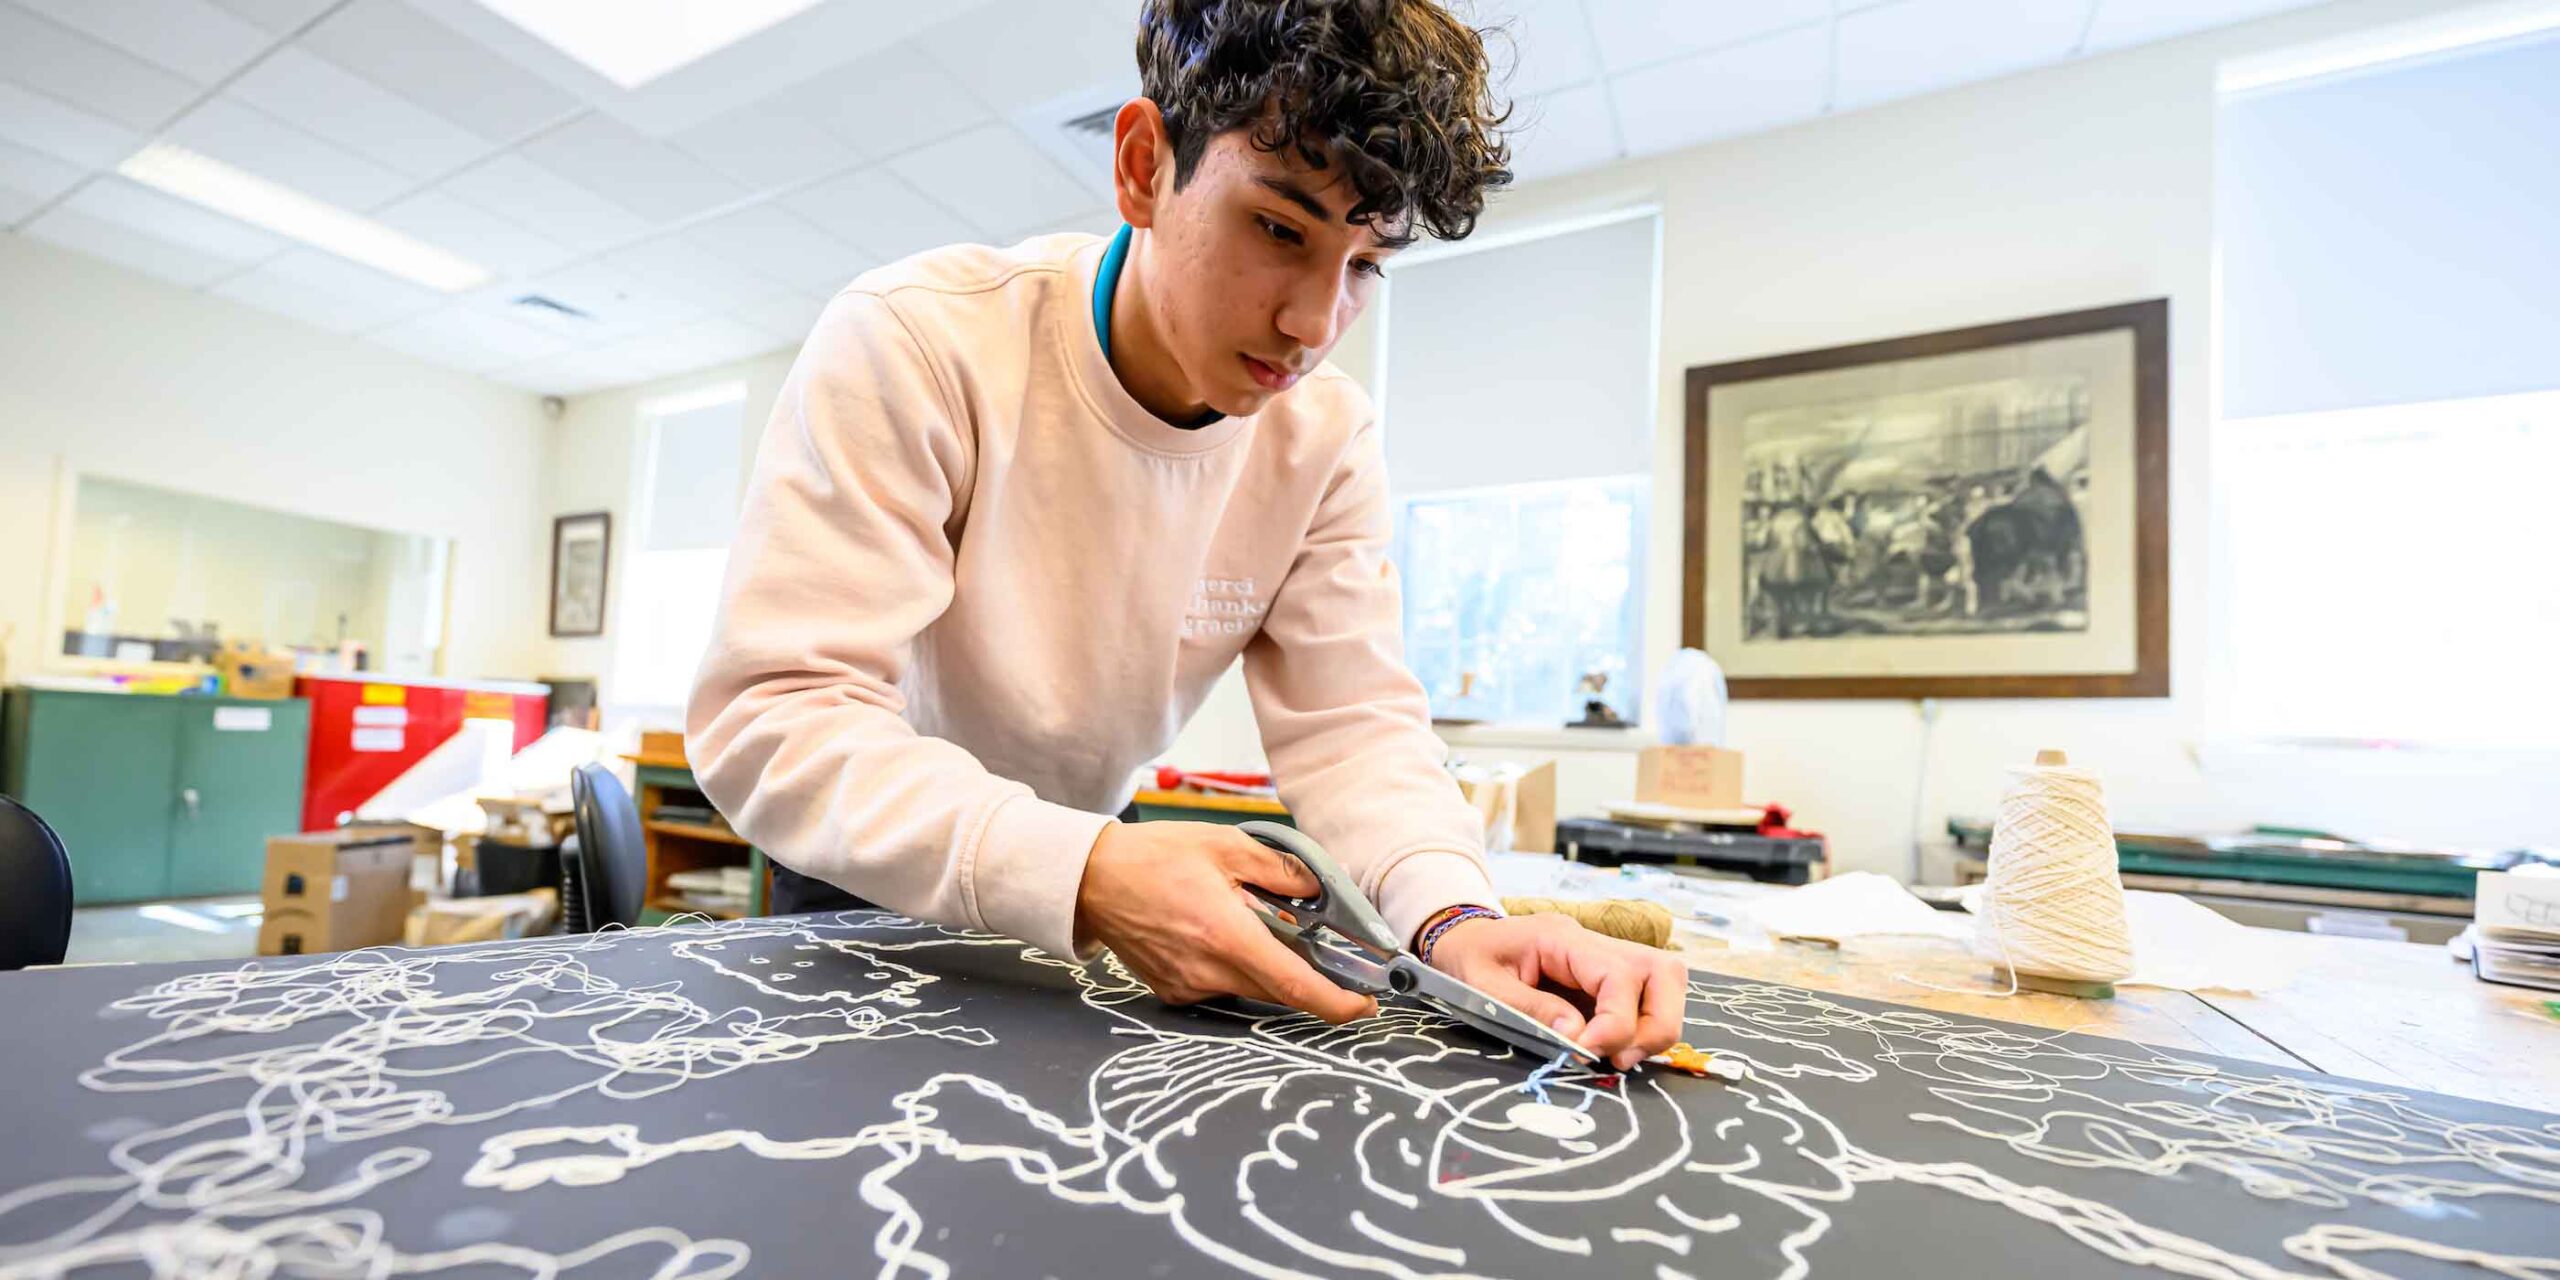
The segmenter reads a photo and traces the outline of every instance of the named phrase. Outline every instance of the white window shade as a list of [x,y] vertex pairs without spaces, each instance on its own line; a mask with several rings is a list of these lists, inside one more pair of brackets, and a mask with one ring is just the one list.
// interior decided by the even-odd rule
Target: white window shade
[[1384,440],[1391,484],[1403,496],[1517,483],[1650,473],[1656,384],[1653,374],[1657,218],[1643,216],[1392,269],[1385,326]]
[[740,486],[744,401],[732,398],[655,417],[647,434],[650,453],[643,550],[666,551],[724,548],[730,543],[737,516]]
[[2229,422],[2218,430],[2213,460],[2221,526],[2217,558],[2225,626],[2218,658],[2225,672],[2225,727],[2245,738],[2502,750],[2560,749],[2560,666],[2552,658],[2560,623],[2560,575],[2550,568],[2549,478],[2560,473],[2560,392]]
[[2551,231],[2560,188],[2560,38],[2544,37],[2260,90],[2226,99],[2220,112],[2217,178],[2224,413],[2239,418],[2539,391],[2560,385],[2560,237]]

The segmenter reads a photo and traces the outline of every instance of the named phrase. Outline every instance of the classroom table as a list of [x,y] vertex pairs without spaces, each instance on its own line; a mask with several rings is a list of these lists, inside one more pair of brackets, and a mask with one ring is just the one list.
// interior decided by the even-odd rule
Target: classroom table
[[[2522,994],[2483,990],[2419,947],[2309,938],[2304,976],[2262,1006],[2135,989],[2108,1003],[1929,992],[1979,979],[1979,964],[1951,946],[1901,942],[1692,956],[1704,971],[1692,989],[1691,1034],[1739,1072],[1710,1080],[1527,1067],[1510,1050],[1407,1006],[1337,1029],[1277,1009],[1166,1008],[1124,976],[1030,955],[1018,943],[854,911],[576,937],[223,964],[100,967],[0,976],[0,1024],[48,1029],[13,1043],[0,1128],[20,1138],[0,1175],[0,1273],[642,1275],[712,1280],[743,1274],[1406,1275],[1414,1255],[1483,1275],[1693,1275],[1657,1260],[1706,1257],[1720,1276],[1940,1274],[1981,1262],[1992,1237],[2005,1272],[2130,1276],[2168,1245],[2229,1275],[2300,1252],[2454,1249],[2524,1275],[2550,1202],[2552,1046],[2560,1035]],[[2308,1064],[2384,1080],[2384,1089],[2255,1069]],[[2073,1029],[2241,1059],[2219,1062],[2160,1055]],[[2530,1113],[2398,1086],[2538,1106]]]
[[2002,996],[1985,962],[1950,940],[1914,937],[1856,939],[1834,948],[1786,941],[1767,951],[1737,951],[1683,936],[1678,950],[1698,970],[2061,1030],[2081,1031],[2171,1049],[2190,1050],[2543,1110],[2560,1109],[2560,1021],[2544,1003],[2559,994],[2479,982],[2441,946],[2253,929],[2300,963],[2290,983],[2264,994],[2194,993],[2151,987],[2119,987],[2113,999],[2092,1000],[2028,991]]

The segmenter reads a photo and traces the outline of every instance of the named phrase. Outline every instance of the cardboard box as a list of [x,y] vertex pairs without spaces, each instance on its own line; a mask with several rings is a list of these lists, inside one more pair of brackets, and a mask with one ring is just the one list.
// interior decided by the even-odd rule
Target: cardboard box
[[1477,780],[1462,776],[1458,781],[1462,793],[1485,819],[1488,848],[1524,852],[1554,852],[1556,812],[1555,787],[1556,767],[1552,760],[1527,768],[1517,778]]
[[292,697],[295,677],[294,656],[289,652],[272,652],[244,643],[236,643],[214,655],[224,694],[235,698],[276,700]]
[[1736,808],[1744,805],[1743,774],[1744,757],[1740,752],[1709,746],[1658,746],[1641,749],[1637,762],[1636,800],[1699,809]]
[[407,925],[406,946],[436,946],[467,942],[522,938],[548,931],[557,912],[558,892],[550,888],[539,888],[524,894],[466,899],[440,899],[421,903],[411,911]]
[[262,897],[265,912],[259,935],[259,954],[273,956],[322,953],[401,942],[410,908],[410,869],[419,844],[413,829],[350,828],[269,838]]
[[686,759],[684,733],[676,731],[642,731],[638,755],[653,761],[678,762]]

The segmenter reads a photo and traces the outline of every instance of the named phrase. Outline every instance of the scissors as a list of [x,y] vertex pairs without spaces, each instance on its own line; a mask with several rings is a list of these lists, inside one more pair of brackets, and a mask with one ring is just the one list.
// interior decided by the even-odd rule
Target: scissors
[[1407,950],[1355,883],[1317,842],[1291,827],[1258,821],[1241,824],[1241,832],[1300,863],[1319,883],[1313,898],[1294,898],[1251,885],[1243,886],[1256,898],[1255,911],[1280,940],[1338,986],[1374,996],[1399,993],[1494,1038],[1523,1049],[1543,1061],[1561,1053],[1584,1063],[1600,1063],[1598,1055],[1493,997],[1426,964]]

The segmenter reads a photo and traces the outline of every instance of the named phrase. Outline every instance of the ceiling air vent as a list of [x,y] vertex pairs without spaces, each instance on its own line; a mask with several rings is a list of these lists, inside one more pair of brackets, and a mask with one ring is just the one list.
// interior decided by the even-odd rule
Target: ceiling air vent
[[524,309],[533,316],[548,320],[564,319],[590,323],[595,319],[590,313],[564,302],[539,294],[526,294],[512,300],[511,306]]
[[1114,120],[1120,107],[1139,92],[1133,78],[1084,88],[1015,114],[1014,122],[1039,148],[1098,195],[1106,198],[1110,195]]

